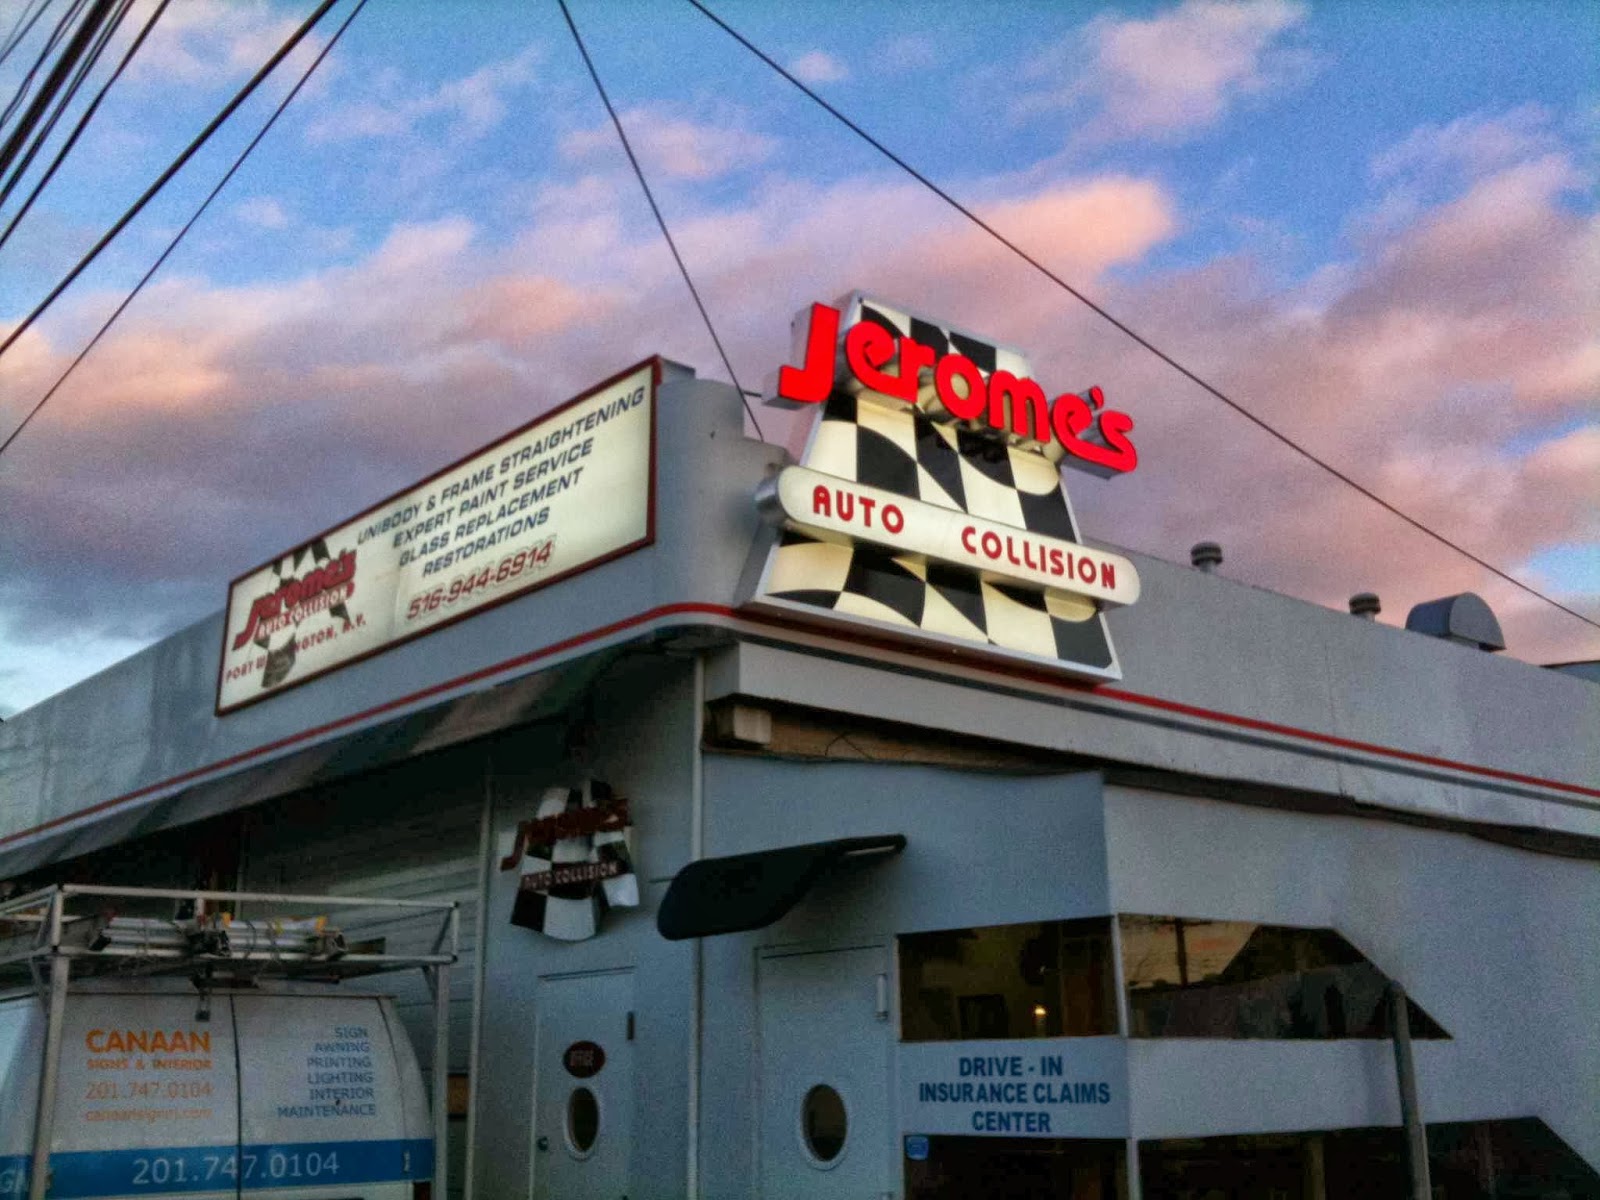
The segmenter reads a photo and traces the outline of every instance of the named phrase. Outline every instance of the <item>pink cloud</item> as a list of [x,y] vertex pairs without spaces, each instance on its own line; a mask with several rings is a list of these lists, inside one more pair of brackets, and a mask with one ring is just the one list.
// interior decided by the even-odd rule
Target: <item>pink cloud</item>
[[[286,40],[303,19],[280,15],[264,0],[192,0],[186,3],[170,5],[129,67],[128,78],[133,82],[169,84],[210,85],[254,70]],[[130,14],[129,23],[142,28],[154,6],[153,0],[146,0]]]
[[548,339],[571,329],[598,324],[606,313],[617,306],[621,298],[593,288],[578,288],[558,279],[517,274],[492,278],[472,288],[456,327],[462,337],[486,341],[507,349],[538,348]]
[[[1221,263],[1116,296],[1115,308],[1139,313],[1140,328],[1271,421],[1405,510],[1487,559],[1538,583],[1527,565],[1546,547],[1600,540],[1600,421],[1595,415],[1594,339],[1600,292],[1582,266],[1595,244],[1597,221],[1562,204],[1569,167],[1540,158],[1489,174],[1461,196],[1370,242],[1331,294],[1310,305],[1261,291],[1246,263]],[[1229,546],[1229,570],[1255,582],[1337,607],[1355,590],[1379,590],[1393,621],[1420,600],[1464,590],[1478,590],[1499,610],[1513,654],[1535,660],[1600,656],[1600,635],[1439,546],[1280,448],[1170,373],[1117,356],[1097,338],[1082,347],[1084,362],[1131,387],[1149,474],[1117,489],[1092,489],[1083,504],[1098,530],[1115,539],[1118,525],[1153,523],[1174,558],[1192,541],[1215,536]],[[1568,601],[1596,612],[1600,580]],[[1575,431],[1539,442],[1541,428],[1577,420]]]
[[822,84],[842,81],[848,78],[849,74],[848,68],[835,57],[821,50],[813,50],[798,57],[789,64],[790,71],[798,78],[805,82],[813,84]]
[[[729,124],[700,123],[653,106],[640,106],[618,115],[647,175],[682,180],[706,180],[761,163],[769,157],[777,144],[769,137]],[[623,154],[612,125],[608,123],[567,134],[559,144],[563,156],[576,161],[595,161]]]
[[1476,176],[1556,150],[1559,145],[1550,127],[1552,114],[1541,105],[1526,104],[1501,114],[1476,113],[1441,125],[1430,124],[1418,127],[1402,141],[1374,157],[1369,170],[1379,180],[1418,175],[1457,174]]
[[233,207],[235,214],[244,224],[265,230],[278,231],[287,228],[290,223],[290,217],[279,201],[271,196],[249,197]]
[[1254,0],[1248,3],[1218,3],[1211,0],[1188,0],[1180,6],[1149,19],[1098,18],[1032,63],[1028,75],[1039,82],[1017,102],[1022,114],[1086,108],[1090,116],[1078,135],[1089,141],[1134,137],[1178,142],[1215,124],[1242,98],[1304,78],[1315,66],[1310,57],[1285,45],[1285,37],[1306,19],[1306,6],[1286,0]]
[[447,123],[446,140],[473,140],[483,137],[502,122],[508,110],[508,97],[534,83],[543,51],[532,44],[513,55],[420,93],[395,71],[380,72],[360,84],[363,94],[360,99],[326,109],[308,128],[312,142],[327,143],[370,138],[411,137],[425,120],[440,120]]

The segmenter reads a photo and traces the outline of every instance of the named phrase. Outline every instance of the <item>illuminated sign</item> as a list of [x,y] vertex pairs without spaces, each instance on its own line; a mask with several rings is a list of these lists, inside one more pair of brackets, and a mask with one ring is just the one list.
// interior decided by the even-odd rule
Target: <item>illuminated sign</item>
[[1060,589],[1106,605],[1126,605],[1138,599],[1139,585],[1135,568],[1126,558],[1059,539],[1027,532],[879,489],[844,481],[804,467],[789,467],[780,472],[766,492],[790,526],[819,534],[838,534],[898,551],[965,566],[1026,585]]
[[[909,332],[902,332],[880,311],[886,306],[861,305],[843,340],[843,359],[849,373],[845,383],[858,393],[863,391],[965,422],[982,422],[999,433],[1050,448],[1046,456],[1107,475],[1131,472],[1138,464],[1137,451],[1127,437],[1134,425],[1128,414],[1106,408],[1101,388],[1089,387],[1086,397],[1066,391],[1048,401],[1044,389],[1025,373],[1020,375],[999,365],[993,347],[958,333],[946,334],[928,322],[912,319]],[[841,383],[838,377],[841,311],[817,303],[811,307],[802,367],[783,366],[777,377],[777,399],[792,404],[817,404],[826,401]]]
[[419,484],[234,581],[227,604],[217,711],[232,710],[650,543],[653,539],[655,393],[662,374],[659,359],[629,370]]
[[767,521],[780,527],[750,601],[755,606],[868,626],[893,641],[934,642],[954,652],[1019,658],[1082,678],[1105,681],[1122,677],[1102,614],[1137,601],[1141,583],[1131,560],[1084,544],[1061,479],[1060,465],[1072,465],[1109,478],[1134,468],[1129,418],[1104,409],[1100,388],[1090,389],[1090,400],[1066,393],[1047,404],[1023,354],[856,293],[834,306],[815,305],[795,319],[798,367],[784,367],[775,378],[773,403],[809,407],[814,419],[800,464],[784,467],[758,489],[758,504]]

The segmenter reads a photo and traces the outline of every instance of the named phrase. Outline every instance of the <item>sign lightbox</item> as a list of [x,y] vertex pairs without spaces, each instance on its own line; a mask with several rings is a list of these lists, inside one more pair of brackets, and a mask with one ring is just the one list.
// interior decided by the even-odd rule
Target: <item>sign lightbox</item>
[[661,361],[655,358],[609,380],[493,444],[234,581],[229,590],[216,711],[223,714],[645,545],[654,538],[654,458],[655,394],[661,379]]

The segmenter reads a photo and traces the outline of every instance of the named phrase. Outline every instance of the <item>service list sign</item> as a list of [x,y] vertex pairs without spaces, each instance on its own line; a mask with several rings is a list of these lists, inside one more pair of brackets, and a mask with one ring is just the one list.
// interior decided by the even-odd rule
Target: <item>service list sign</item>
[[230,587],[216,710],[227,712],[643,545],[653,539],[653,432],[659,363],[654,359],[617,377],[422,483],[235,581]]

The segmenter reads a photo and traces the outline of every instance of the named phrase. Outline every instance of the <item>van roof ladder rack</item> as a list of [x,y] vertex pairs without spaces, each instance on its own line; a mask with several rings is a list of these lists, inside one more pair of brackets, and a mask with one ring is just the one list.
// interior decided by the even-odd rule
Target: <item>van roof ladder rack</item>
[[[35,984],[42,961],[58,956],[71,958],[75,977],[114,974],[192,975],[199,971],[241,980],[261,976],[324,981],[401,969],[447,965],[458,959],[459,916],[455,902],[296,894],[70,885],[61,885],[0,902],[0,985],[27,985],[27,977],[5,980],[6,968],[34,967]],[[350,942],[336,920],[341,912],[370,921],[379,910],[397,910],[395,916],[437,916],[441,925],[429,953],[390,953],[377,944]],[[171,916],[149,915],[162,906],[171,910]]]

